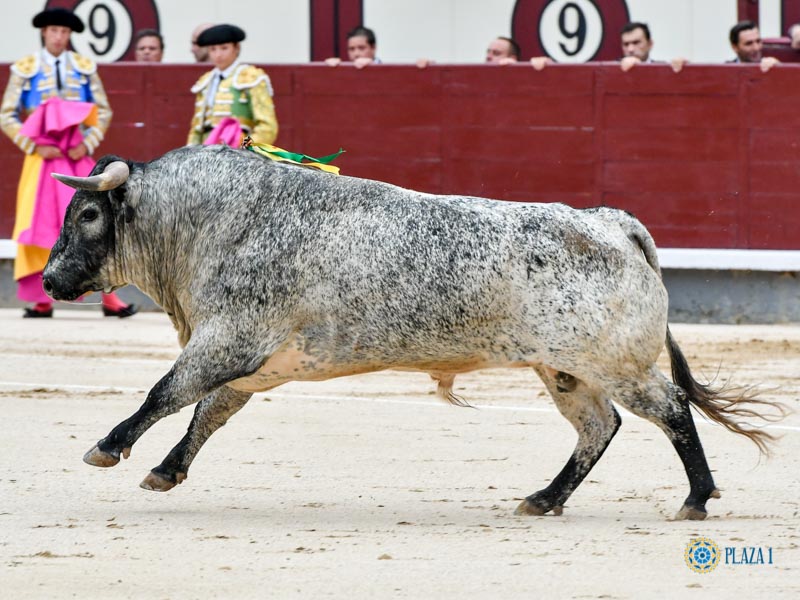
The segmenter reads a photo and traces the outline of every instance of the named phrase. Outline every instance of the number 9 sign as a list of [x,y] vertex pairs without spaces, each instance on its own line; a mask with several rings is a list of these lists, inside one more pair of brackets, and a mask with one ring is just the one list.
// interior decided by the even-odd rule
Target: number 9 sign
[[512,21],[512,35],[521,46],[523,58],[546,55],[560,63],[580,63],[592,60],[618,60],[622,54],[619,32],[630,19],[625,0],[605,0],[601,3],[594,0],[517,0]]
[[134,56],[133,38],[138,30],[149,28],[159,30],[158,12],[154,0],[48,0],[46,8],[65,8],[73,11],[85,24],[85,30],[79,34],[75,33],[71,37],[72,46],[76,52],[102,62],[113,62],[121,60],[133,60]]

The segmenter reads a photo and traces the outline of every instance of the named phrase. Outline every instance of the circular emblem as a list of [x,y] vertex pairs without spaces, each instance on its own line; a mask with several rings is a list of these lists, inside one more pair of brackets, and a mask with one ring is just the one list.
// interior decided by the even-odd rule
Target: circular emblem
[[618,60],[622,53],[619,31],[630,20],[626,0],[531,0],[517,0],[514,7],[512,22],[512,35],[521,46],[523,58],[546,55],[559,62],[580,63],[592,60]]
[[713,540],[703,537],[691,539],[687,545],[685,551],[685,562],[690,569],[698,573],[708,573],[715,569],[720,560],[720,551],[718,546]]
[[112,62],[120,60],[134,60],[133,38],[138,30],[150,28],[159,30],[159,19],[155,0],[49,0],[44,8],[65,8],[73,11],[84,22],[86,29],[81,34],[73,34],[71,40],[73,48],[78,53],[92,58],[100,62]]

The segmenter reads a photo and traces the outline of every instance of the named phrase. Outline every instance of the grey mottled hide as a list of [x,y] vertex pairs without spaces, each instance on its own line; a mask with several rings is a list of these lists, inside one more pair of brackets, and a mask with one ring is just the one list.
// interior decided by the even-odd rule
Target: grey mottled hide
[[[569,463],[548,488],[528,498],[521,511],[536,514],[559,509],[604,450],[620,424],[612,400],[659,424],[677,445],[689,410],[680,390],[660,374],[654,363],[664,345],[667,328],[667,301],[651,237],[634,217],[610,208],[576,210],[561,204],[529,204],[424,194],[373,181],[337,176],[266,160],[253,153],[216,146],[182,148],[146,164],[130,163],[130,176],[122,187],[106,192],[77,192],[45,273],[45,283],[54,298],[70,299],[90,289],[110,289],[132,282],[165,307],[178,331],[183,353],[136,414],[118,426],[87,455],[86,461],[103,467],[117,462],[148,427],[162,417],[201,400],[187,436],[142,485],[150,489],[166,489],[185,478],[188,465],[205,439],[256,392],[293,380],[316,380],[388,368],[426,371],[439,383],[439,394],[451,401],[455,374],[488,367],[531,367],[542,377],[559,409],[579,432],[579,443]],[[710,475],[692,489],[700,509],[714,488]],[[689,455],[700,442],[684,441]],[[100,160],[96,173],[115,157]]]

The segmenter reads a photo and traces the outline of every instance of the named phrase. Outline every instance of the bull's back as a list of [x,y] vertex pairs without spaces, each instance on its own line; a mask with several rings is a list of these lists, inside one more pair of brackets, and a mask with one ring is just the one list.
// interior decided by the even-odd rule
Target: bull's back
[[[622,337],[631,337],[631,345],[640,344],[666,323],[666,298],[658,276],[620,228],[593,215],[555,204],[516,204],[468,198],[429,196],[392,188],[378,196],[384,201],[361,204],[343,221],[333,221],[323,236],[330,275],[310,288],[309,306],[322,307],[317,317],[328,320],[343,360],[350,360],[349,352],[382,353],[381,360],[419,361],[419,357],[446,362],[486,360],[490,364],[518,363],[536,359],[548,360],[566,348],[571,355],[597,345],[629,346]],[[630,323],[621,333],[619,323]]]
[[187,213],[202,223],[201,244],[186,245],[194,256],[194,276],[204,280],[208,293],[197,294],[196,316],[225,310],[226,302],[249,298],[254,321],[268,328],[277,322],[324,351],[337,364],[361,364],[365,361],[388,366],[411,366],[434,362],[503,364],[584,352],[588,346],[610,346],[616,352],[649,337],[666,323],[666,296],[658,277],[619,225],[597,215],[558,204],[521,204],[462,197],[425,195],[382,183],[329,175],[270,163],[250,153],[214,149],[183,153],[206,169],[225,174],[212,180],[217,188],[186,195]]

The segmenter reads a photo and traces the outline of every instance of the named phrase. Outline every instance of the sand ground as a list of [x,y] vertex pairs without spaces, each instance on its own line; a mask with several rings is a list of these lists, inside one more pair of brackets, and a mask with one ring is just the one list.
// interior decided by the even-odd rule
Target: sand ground
[[[81,462],[82,454],[143,402],[147,391],[169,367],[179,350],[167,317],[153,312],[125,320],[102,318],[95,308],[58,312],[53,320],[22,321],[19,309],[0,310],[0,584],[4,598],[286,598],[290,597],[405,598],[709,598],[800,598],[800,413],[791,414],[773,432],[782,436],[770,460],[761,459],[752,443],[706,422],[698,425],[722,498],[708,503],[710,517],[702,523],[671,520],[688,491],[686,476],[667,438],[654,426],[629,414],[605,455],[568,502],[563,516],[522,517],[512,514],[519,500],[550,482],[571,453],[577,435],[557,412],[533,373],[527,370],[490,370],[459,377],[456,390],[478,408],[472,409],[441,405],[426,374],[386,372],[311,384],[290,384],[256,397],[206,444],[183,484],[166,494],[143,491],[137,484],[182,436],[192,412],[188,408],[156,425],[135,445],[131,458],[112,469],[96,469]],[[674,325],[673,330],[697,376],[730,375],[738,383],[761,386],[763,397],[800,409],[800,326]],[[711,574],[694,574],[683,561],[687,541],[699,535],[712,539],[721,548],[772,548],[773,565],[720,564]]]

